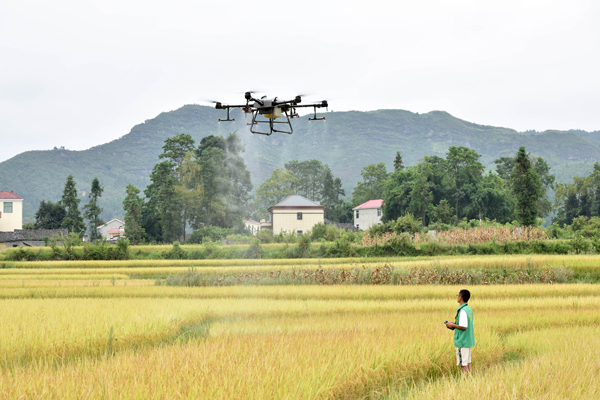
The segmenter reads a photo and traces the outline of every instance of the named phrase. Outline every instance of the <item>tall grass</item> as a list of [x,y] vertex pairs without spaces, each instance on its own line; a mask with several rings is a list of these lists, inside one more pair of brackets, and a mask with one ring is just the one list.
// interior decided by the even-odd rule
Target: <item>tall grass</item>
[[526,242],[550,240],[545,230],[535,227],[524,227],[486,226],[466,229],[462,228],[456,228],[451,230],[425,234],[417,232],[411,235],[405,233],[387,232],[375,235],[371,235],[368,231],[363,235],[362,242],[363,246],[385,245],[390,241],[397,240],[401,236],[407,237],[412,243],[417,244],[432,242],[447,244],[462,245],[487,243],[492,242],[503,243]]

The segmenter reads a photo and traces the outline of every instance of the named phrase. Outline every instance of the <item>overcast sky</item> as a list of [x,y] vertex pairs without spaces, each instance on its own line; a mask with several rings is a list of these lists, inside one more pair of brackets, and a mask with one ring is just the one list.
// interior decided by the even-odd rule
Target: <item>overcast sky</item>
[[94,1],[0,1],[0,162],[26,150],[53,148],[83,149],[112,140],[128,133],[132,126],[163,112],[210,98],[234,103],[243,99],[244,90],[261,90],[270,95],[314,94],[313,100],[328,99],[332,111],[396,108],[422,113],[441,109],[468,121],[523,130],[570,129],[600,130],[600,2],[591,0],[496,1],[466,0],[371,1],[243,1],[231,0],[224,2],[98,0]]

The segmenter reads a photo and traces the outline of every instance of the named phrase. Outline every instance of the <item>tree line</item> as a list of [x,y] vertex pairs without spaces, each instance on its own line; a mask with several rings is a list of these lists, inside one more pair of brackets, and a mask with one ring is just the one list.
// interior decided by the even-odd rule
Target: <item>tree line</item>
[[[557,185],[548,165],[541,157],[532,157],[522,146],[513,157],[503,157],[495,160],[496,172],[486,172],[477,152],[465,147],[449,147],[445,157],[426,156],[415,166],[405,166],[399,150],[393,162],[394,170],[388,173],[384,162],[366,166],[361,171],[362,180],[354,187],[350,200],[345,200],[346,194],[340,178],[334,176],[329,166],[318,160],[291,160],[276,170],[252,193],[253,185],[242,154],[246,149],[235,131],[225,137],[209,135],[196,144],[190,135],[180,134],[166,140],[159,158],[150,175],[150,183],[142,191],[133,185],[127,185],[124,203],[126,235],[132,243],[147,242],[174,242],[187,231],[210,227],[227,228],[238,233],[244,233],[244,218],[268,218],[267,208],[296,193],[325,206],[325,218],[334,222],[353,222],[353,208],[371,199],[384,199],[382,222],[394,221],[408,213],[418,219],[423,227],[433,224],[452,226],[465,219],[490,219],[500,223],[517,222],[522,225],[535,225],[557,209],[556,220],[567,224],[579,215],[594,216],[600,214],[600,165],[586,178],[575,177],[574,183]],[[82,235],[88,229],[91,241],[99,239],[97,227],[103,224],[99,202],[103,190],[97,178],[93,180],[88,202],[80,214],[73,176],[68,176],[60,202],[41,201],[33,227],[41,229],[65,228]],[[554,208],[546,193],[552,190],[556,190]]]

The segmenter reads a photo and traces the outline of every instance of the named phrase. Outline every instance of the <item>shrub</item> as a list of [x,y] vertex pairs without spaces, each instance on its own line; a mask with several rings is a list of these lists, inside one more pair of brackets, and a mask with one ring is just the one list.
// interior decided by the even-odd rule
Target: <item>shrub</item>
[[169,250],[165,252],[164,258],[169,259],[187,259],[185,251],[181,248],[179,241],[175,241],[172,246],[172,249]]
[[116,248],[116,255],[117,259],[122,260],[126,260],[130,258],[130,253],[129,246],[130,244],[129,239],[125,238],[119,238],[116,243],[115,250]]
[[250,242],[250,246],[248,248],[245,253],[245,258],[252,259],[257,259],[262,258],[264,251],[260,245],[260,241],[256,238],[252,238]]
[[194,231],[186,243],[191,244],[201,244],[210,241],[221,241],[227,237],[227,235],[234,234],[232,229],[209,226]]
[[276,241],[275,240],[272,229],[262,229],[256,234],[256,238],[262,243],[273,243]]
[[328,227],[323,223],[319,223],[315,225],[314,225],[310,233],[311,239],[313,240],[317,240],[325,238],[327,234]]

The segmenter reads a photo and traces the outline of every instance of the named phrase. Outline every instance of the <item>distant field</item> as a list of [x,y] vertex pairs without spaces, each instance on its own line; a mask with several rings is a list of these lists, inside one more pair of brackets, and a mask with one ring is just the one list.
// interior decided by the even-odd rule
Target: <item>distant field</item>
[[225,259],[191,260],[125,260],[103,261],[8,261],[0,263],[0,273],[15,269],[32,268],[36,269],[73,268],[79,269],[98,268],[110,269],[121,268],[149,268],[196,267],[200,268],[211,267],[217,267],[230,268],[244,266],[256,268],[283,268],[327,266],[374,264],[388,263],[395,266],[420,267],[426,267],[436,265],[457,268],[521,268],[565,265],[565,266],[583,270],[592,269],[600,265],[600,255],[493,255],[491,256],[454,256],[432,257],[385,257],[353,258],[293,259]]
[[[600,372],[600,284],[471,285],[477,345],[473,354],[473,379],[462,380],[456,366],[451,334],[442,323],[455,317],[455,295],[462,285],[339,285],[188,287],[156,286],[154,279],[135,278],[188,271],[189,264],[139,265],[134,261],[101,264],[67,263],[46,265],[18,263],[0,270],[0,355],[2,398],[206,398],[307,399],[352,398],[456,398],[456,392],[467,398],[504,398],[587,399],[600,397],[597,377]],[[540,269],[552,266],[563,266],[595,274],[600,256],[566,256],[454,257],[426,259],[330,260],[290,263],[286,260],[260,260],[255,264],[236,264],[253,260],[203,260],[214,263],[197,265],[197,269],[215,275],[278,268],[334,268],[391,263],[396,267],[435,268]]]

